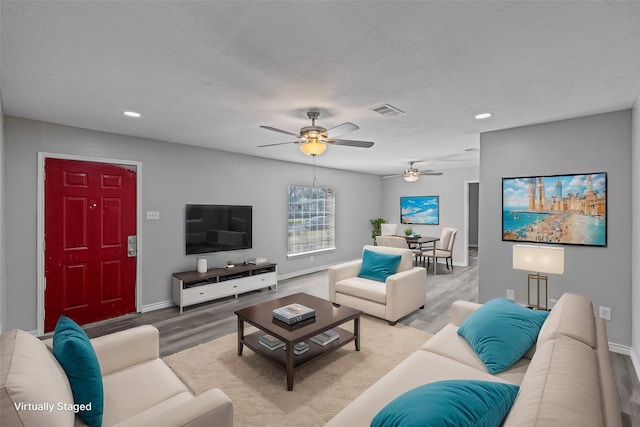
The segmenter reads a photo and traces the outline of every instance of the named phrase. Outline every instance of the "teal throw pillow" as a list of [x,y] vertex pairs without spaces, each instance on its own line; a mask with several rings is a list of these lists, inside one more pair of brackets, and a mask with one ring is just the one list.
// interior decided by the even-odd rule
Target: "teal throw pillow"
[[497,298],[487,302],[467,317],[458,330],[458,334],[465,338],[484,363],[489,373],[494,374],[502,372],[507,369],[524,355],[537,339],[541,327],[550,312],[538,310],[532,310],[516,304],[512,301],[505,298]]
[[500,426],[504,418],[511,408],[519,389],[516,385],[503,383],[473,380],[447,380],[427,384],[417,387],[399,396],[384,407],[371,421],[370,427],[412,427],[435,426],[464,426],[493,427]]
[[63,368],[70,382],[75,404],[74,409],[82,420],[91,427],[101,427],[104,405],[104,399],[102,377],[97,357],[86,333],[72,320],[65,316],[60,316],[54,331],[53,342],[53,351],[56,358]]
[[371,251],[366,248],[363,252],[362,262],[358,277],[369,279],[382,282],[386,281],[387,277],[396,273],[401,260],[401,254],[389,254]]

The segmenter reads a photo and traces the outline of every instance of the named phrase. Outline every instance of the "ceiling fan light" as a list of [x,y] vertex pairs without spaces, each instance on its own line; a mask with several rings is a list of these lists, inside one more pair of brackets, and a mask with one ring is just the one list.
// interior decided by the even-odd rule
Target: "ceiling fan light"
[[413,169],[409,169],[408,171],[407,169],[403,175],[405,181],[410,182],[414,182],[418,180],[419,178],[419,173],[418,171]]
[[305,143],[300,144],[299,149],[300,147],[301,152],[307,155],[311,156],[315,156],[324,153],[326,149],[326,145],[315,140]]

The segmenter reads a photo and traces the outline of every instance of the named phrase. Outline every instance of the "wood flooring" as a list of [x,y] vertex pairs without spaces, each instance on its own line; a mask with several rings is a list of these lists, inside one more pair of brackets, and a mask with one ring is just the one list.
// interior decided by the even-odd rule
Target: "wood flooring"
[[[323,298],[328,298],[328,288],[327,271],[315,273],[278,282],[278,291],[268,290],[256,291],[241,295],[237,300],[233,297],[189,307],[180,315],[177,307],[166,308],[146,313],[135,314],[83,326],[88,335],[94,337],[144,324],[151,324],[160,330],[160,353],[162,357],[220,337],[236,331],[237,323],[234,311],[252,305],[275,298],[299,292],[305,292]],[[427,303],[424,310],[419,310],[400,320],[400,323],[434,334],[449,322],[449,308],[455,300],[477,301],[478,273],[478,250],[470,247],[470,262],[468,267],[454,267],[453,271],[447,270],[444,264],[439,264],[436,276],[429,271],[427,281]],[[623,425],[640,427],[640,385],[629,356],[612,353],[613,366],[621,402]]]

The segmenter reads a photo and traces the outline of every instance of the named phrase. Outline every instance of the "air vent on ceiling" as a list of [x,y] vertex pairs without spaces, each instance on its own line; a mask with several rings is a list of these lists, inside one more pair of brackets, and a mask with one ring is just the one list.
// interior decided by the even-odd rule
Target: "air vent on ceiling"
[[376,112],[386,117],[390,117],[395,116],[400,114],[404,114],[404,111],[401,110],[389,104],[384,104],[379,106],[371,108],[371,110]]

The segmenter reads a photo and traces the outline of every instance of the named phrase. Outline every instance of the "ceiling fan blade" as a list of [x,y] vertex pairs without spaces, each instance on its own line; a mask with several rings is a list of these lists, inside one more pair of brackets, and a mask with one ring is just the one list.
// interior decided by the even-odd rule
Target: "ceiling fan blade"
[[332,138],[338,136],[360,129],[358,128],[360,127],[350,122],[346,122],[341,124],[327,130],[328,135]]
[[431,170],[424,170],[426,171],[421,171],[420,170],[419,175],[431,175],[429,176],[443,175],[443,172],[438,172]]
[[341,139],[326,139],[324,142],[331,144],[338,145],[357,147],[364,148],[369,148],[374,145],[374,142],[366,141],[349,140]]
[[259,148],[264,147],[276,146],[279,145],[292,144],[296,144],[300,142],[298,141],[292,141],[291,142],[287,142],[268,144],[260,145],[256,146]]
[[289,135],[293,136],[299,139],[300,135],[287,131],[272,127],[268,126],[261,125],[260,127],[265,129]]
[[383,179],[390,178],[401,177],[404,175],[402,174],[393,174],[395,175],[390,175],[382,176]]

